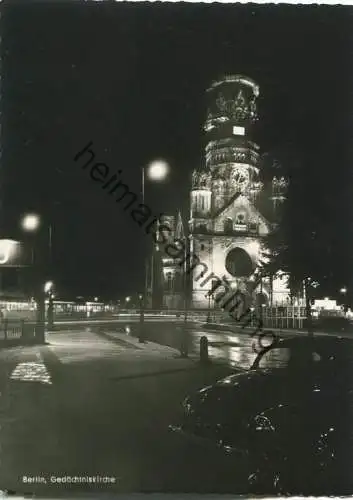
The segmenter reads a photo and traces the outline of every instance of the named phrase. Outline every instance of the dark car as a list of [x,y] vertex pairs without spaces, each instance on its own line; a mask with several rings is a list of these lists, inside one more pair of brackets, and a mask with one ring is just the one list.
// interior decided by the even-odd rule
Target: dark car
[[315,329],[317,331],[341,334],[345,333],[349,333],[353,334],[353,322],[346,317],[334,316],[319,317],[314,323]]
[[184,413],[183,422],[172,429],[186,436],[191,436],[200,443],[207,443],[223,450],[237,463],[246,463],[247,480],[251,492],[267,494],[272,492],[337,495],[352,493],[353,481],[351,477],[353,444],[351,422],[353,395],[353,377],[351,373],[353,354],[353,340],[334,337],[298,338],[282,340],[258,355],[253,366],[249,371],[233,375],[199,391],[183,401]]

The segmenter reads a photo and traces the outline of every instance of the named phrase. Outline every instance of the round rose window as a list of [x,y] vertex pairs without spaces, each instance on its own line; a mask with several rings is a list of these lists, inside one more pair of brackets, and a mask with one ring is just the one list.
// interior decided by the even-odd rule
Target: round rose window
[[250,257],[246,251],[240,248],[235,248],[229,252],[227,256],[225,265],[227,270],[232,276],[237,277],[247,277],[252,273],[253,269],[253,265],[252,261]]

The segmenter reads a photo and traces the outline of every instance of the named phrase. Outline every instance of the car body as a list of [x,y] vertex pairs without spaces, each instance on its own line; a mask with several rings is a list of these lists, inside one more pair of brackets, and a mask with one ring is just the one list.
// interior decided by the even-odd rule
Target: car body
[[185,437],[190,436],[224,451],[240,463],[246,463],[246,472],[250,491],[261,494],[267,494],[273,491],[308,494],[346,494],[353,485],[351,473],[353,443],[350,420],[353,404],[353,378],[350,374],[353,356],[353,340],[334,337],[305,338],[283,339],[259,354],[250,370],[230,376],[189,396],[183,403],[184,414],[182,423],[172,429]]
[[353,322],[347,318],[342,316],[322,316],[317,319],[314,323],[315,330],[330,333],[335,333],[340,334],[345,333],[349,333],[353,334]]

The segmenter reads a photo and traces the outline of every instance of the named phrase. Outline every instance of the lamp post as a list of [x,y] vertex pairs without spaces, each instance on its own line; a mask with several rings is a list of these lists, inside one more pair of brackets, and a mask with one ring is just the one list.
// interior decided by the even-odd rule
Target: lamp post
[[[39,341],[44,343],[45,339],[45,295],[44,282],[46,271],[46,267],[43,262],[45,259],[45,264],[47,264],[47,260],[44,256],[44,246],[46,247],[42,240],[42,235],[40,231],[42,224],[40,216],[34,213],[28,213],[30,214],[25,214],[21,221],[21,227],[25,232],[34,233],[39,233],[35,252],[32,245],[32,265],[36,275],[35,284],[37,308],[36,329],[36,337]],[[52,243],[52,228],[50,224],[48,227],[48,238],[47,242],[49,253],[49,258],[51,261]],[[45,273],[43,269],[45,266]]]
[[47,320],[48,326],[48,330],[53,330],[54,322],[54,295],[53,291],[54,283],[51,281],[47,281],[44,286],[44,291],[48,298]]
[[145,338],[144,319],[144,296],[143,294],[139,294],[138,299],[139,297],[140,313],[140,319],[139,338],[139,343],[143,343],[145,342]]
[[[169,172],[169,164],[164,160],[160,159],[158,160],[154,160],[147,165],[147,167],[143,166],[141,171],[142,177],[142,203],[145,204],[145,185],[146,179],[156,182],[160,182],[166,179]],[[144,320],[144,311],[146,307],[147,299],[148,277],[147,269],[148,267],[148,255],[145,260],[144,273],[144,288],[143,293],[141,298],[139,298],[140,302],[140,328],[139,343],[145,343]],[[151,274],[151,282],[153,285],[153,277]],[[153,290],[150,292],[153,293]]]
[[186,358],[188,357],[189,339],[188,324],[187,326],[188,316],[188,276],[189,268],[188,264],[189,246],[189,240],[186,235],[184,238],[184,261],[183,278],[184,312],[184,319],[182,331],[181,352],[181,357]]
[[[345,286],[340,289],[340,293],[345,297],[347,293],[347,286],[346,288]],[[348,310],[348,308],[347,303],[345,299],[344,303],[344,307],[343,305],[344,311],[346,314]]]

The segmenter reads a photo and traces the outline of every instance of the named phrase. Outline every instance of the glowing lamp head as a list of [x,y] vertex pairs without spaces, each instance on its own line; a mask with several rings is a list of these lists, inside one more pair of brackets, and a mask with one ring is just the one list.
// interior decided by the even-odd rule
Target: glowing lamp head
[[36,214],[28,214],[23,217],[21,223],[23,230],[30,232],[35,231],[39,228],[40,224],[40,217]]
[[126,302],[130,302],[131,298],[128,296],[127,298],[126,296],[126,300],[125,298]]
[[148,166],[147,170],[147,174],[148,178],[154,181],[160,181],[164,180],[167,176],[169,171],[169,167],[168,163],[164,160],[153,160]]
[[44,286],[44,289],[45,293],[49,293],[52,289],[54,284],[53,283],[52,281],[47,281]]

